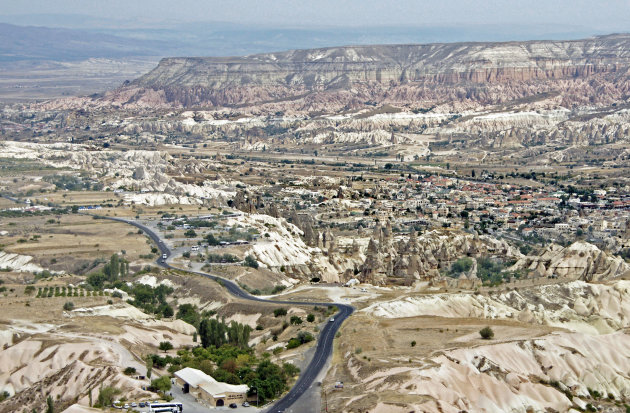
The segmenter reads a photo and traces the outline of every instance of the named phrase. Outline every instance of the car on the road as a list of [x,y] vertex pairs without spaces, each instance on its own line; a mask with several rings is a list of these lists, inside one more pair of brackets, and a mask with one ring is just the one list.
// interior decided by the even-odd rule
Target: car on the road
[[128,404],[126,404],[122,407],[125,409],[129,409],[130,407],[130,405]]
[[242,403],[242,406],[245,407],[250,407],[250,404],[246,401]]
[[335,322],[334,317],[333,317],[329,319],[329,322],[334,322],[334,320]]
[[138,406],[136,402],[132,402],[131,404],[131,408],[132,407],[134,408]]
[[162,259],[165,259],[163,260],[167,259],[167,254],[162,254]]
[[232,403],[228,405],[230,406],[229,407],[233,409],[237,408],[238,407],[236,403]]
[[146,405],[146,403],[144,402],[140,402],[139,405],[140,408],[144,408]]

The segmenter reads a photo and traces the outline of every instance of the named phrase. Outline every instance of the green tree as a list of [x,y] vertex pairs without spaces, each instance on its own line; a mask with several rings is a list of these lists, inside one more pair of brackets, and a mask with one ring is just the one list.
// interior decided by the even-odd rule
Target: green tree
[[178,311],[176,317],[177,319],[181,319],[186,322],[196,327],[199,325],[200,320],[200,316],[197,310],[197,307],[191,304],[183,304],[179,306]]
[[169,377],[170,376],[162,376],[158,378],[151,381],[151,388],[152,388],[158,391],[165,392],[169,391],[171,388],[171,381]]
[[49,395],[46,400],[47,404],[47,406],[46,413],[54,413],[54,402],[51,396]]
[[209,319],[205,318],[199,323],[198,334],[202,347],[207,348],[211,346],[218,348],[226,344],[230,344],[237,347],[243,348],[247,348],[252,327],[234,321],[227,325],[224,321],[220,321],[216,319]]
[[71,311],[73,310],[75,306],[73,302],[67,302],[63,305],[63,309],[66,311]]
[[147,370],[146,377],[150,379],[152,375],[153,360],[151,356],[149,354],[146,358],[146,368]]
[[282,316],[286,315],[287,314],[287,310],[284,308],[278,308],[274,310],[274,315],[276,318]]
[[135,375],[137,371],[136,370],[134,367],[127,367],[123,372],[124,374],[129,376],[134,375]]
[[492,329],[488,326],[485,327],[479,331],[480,336],[484,339],[490,339],[494,337],[494,333]]
[[302,324],[303,321],[301,317],[297,316],[291,316],[290,321],[291,324],[296,325]]
[[208,244],[208,245],[213,246],[219,245],[219,240],[211,233],[209,233],[205,238]]
[[169,341],[163,341],[159,343],[159,349],[165,352],[166,352],[169,350],[173,349],[173,346],[171,342]]
[[244,261],[243,265],[249,267],[256,269],[259,268],[259,264],[257,260],[251,255],[247,255],[244,260]]
[[174,311],[172,307],[170,305],[166,304],[162,307],[162,313],[163,317],[169,318],[173,316],[174,315]]
[[257,389],[260,401],[262,404],[266,400],[279,396],[287,388],[287,383],[286,374],[281,367],[267,360],[263,360],[258,366],[256,370],[256,376],[251,378],[247,383],[250,388],[254,387]]
[[293,377],[299,374],[300,370],[299,368],[290,363],[283,363],[282,368],[285,373],[288,377]]
[[228,343],[242,348],[247,347],[250,335],[252,328],[248,325],[232,321],[227,329]]
[[451,265],[450,272],[451,276],[455,276],[460,274],[461,273],[470,271],[472,267],[473,263],[471,259],[467,257],[465,258],[461,258],[456,261]]
[[100,387],[97,403],[99,407],[106,407],[110,406],[114,402],[117,395],[121,393],[121,390],[110,386]]
[[300,331],[297,336],[297,338],[300,342],[302,344],[315,340],[312,334],[308,332],[304,331]]
[[314,322],[315,320],[315,316],[312,314],[308,314],[307,317],[307,322]]

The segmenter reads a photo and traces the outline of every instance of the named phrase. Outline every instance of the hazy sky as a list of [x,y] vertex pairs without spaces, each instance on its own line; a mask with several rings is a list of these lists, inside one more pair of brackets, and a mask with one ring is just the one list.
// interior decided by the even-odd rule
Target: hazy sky
[[287,26],[318,26],[329,25],[340,26],[409,25],[413,26],[467,24],[515,24],[526,25],[553,24],[584,27],[607,32],[620,31],[630,31],[630,0],[398,0],[392,1],[380,0],[221,0],[3,0],[0,4],[0,15],[40,13],[79,14],[110,18],[137,19],[141,21],[218,21],[267,24]]

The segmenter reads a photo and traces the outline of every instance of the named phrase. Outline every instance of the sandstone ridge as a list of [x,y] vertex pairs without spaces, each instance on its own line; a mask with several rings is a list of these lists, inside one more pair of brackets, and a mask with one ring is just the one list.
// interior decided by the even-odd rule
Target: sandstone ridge
[[[597,87],[611,98],[618,98],[609,88],[613,85],[622,91],[627,89],[630,63],[630,35],[619,34],[572,41],[543,41],[488,43],[461,43],[409,45],[354,46],[290,51],[240,57],[164,58],[155,69],[110,95],[112,99],[125,98],[127,103],[148,100],[179,106],[222,106],[245,105],[285,100],[299,100],[309,95],[329,95],[351,104],[353,98],[378,102],[411,102],[415,100],[438,101],[445,99],[470,100],[486,103],[499,99],[514,99],[552,91],[571,91],[582,86],[578,80],[597,79]],[[491,95],[492,85],[504,85],[502,97]],[[462,89],[452,89],[455,84]],[[318,98],[311,98],[312,105]]]

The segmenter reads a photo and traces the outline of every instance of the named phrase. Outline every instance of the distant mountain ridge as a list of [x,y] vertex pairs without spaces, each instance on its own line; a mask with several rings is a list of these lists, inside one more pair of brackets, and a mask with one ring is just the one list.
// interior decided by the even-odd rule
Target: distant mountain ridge
[[260,54],[241,57],[164,58],[155,69],[123,87],[128,98],[132,89],[134,93],[132,100],[142,99],[143,94],[150,93],[166,104],[185,107],[204,106],[254,105],[272,101],[297,100],[297,105],[313,106],[314,102],[330,99],[352,106],[365,101],[409,104],[416,101],[439,102],[446,100],[488,103],[521,98],[536,94],[553,92],[562,94],[566,104],[604,103],[630,97],[630,34],[618,34],[571,41],[545,41],[474,43],[456,43],[335,47]]
[[18,26],[4,23],[0,23],[0,62],[31,61],[73,61],[94,58],[117,58],[133,56],[161,56],[160,42],[132,39],[80,30],[29,26]]

